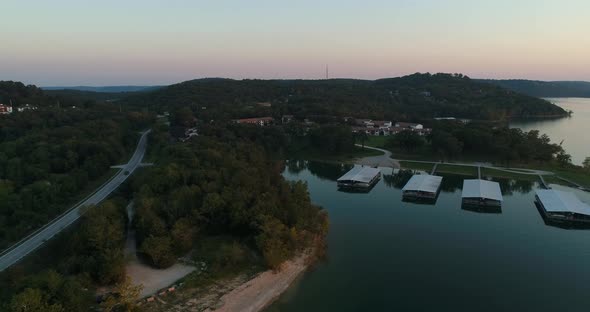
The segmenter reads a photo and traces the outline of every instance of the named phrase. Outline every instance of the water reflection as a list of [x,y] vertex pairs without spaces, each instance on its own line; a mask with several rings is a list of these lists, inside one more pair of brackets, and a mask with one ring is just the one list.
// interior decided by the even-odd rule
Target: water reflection
[[484,206],[478,205],[462,204],[461,209],[465,210],[466,211],[480,213],[501,214],[502,210],[501,206]]
[[309,170],[309,172],[315,176],[326,180],[335,181],[355,166],[351,164],[338,164],[314,161],[296,160],[286,160],[285,163],[287,172],[293,174],[297,174],[305,170]]
[[573,230],[585,230],[590,229],[590,224],[571,221],[559,221],[548,218],[543,209],[541,205],[535,200],[534,203],[537,209],[545,224],[545,225],[555,227],[562,229]]
[[416,172],[412,170],[402,170],[404,169],[395,171],[391,174],[383,174],[383,178],[384,184],[391,188],[402,189],[403,187]]

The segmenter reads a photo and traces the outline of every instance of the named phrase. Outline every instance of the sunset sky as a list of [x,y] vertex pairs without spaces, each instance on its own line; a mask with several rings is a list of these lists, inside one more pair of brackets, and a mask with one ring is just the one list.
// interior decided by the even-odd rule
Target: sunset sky
[[331,77],[371,79],[404,75],[416,72],[459,72],[476,78],[521,78],[547,80],[590,80],[590,0],[392,0],[388,1],[308,0],[253,0],[247,1],[213,0],[209,1],[181,0],[154,1],[150,0],[55,0],[51,1],[15,0],[2,0],[0,24],[0,80],[16,80],[41,86],[86,85],[145,85],[168,84],[200,77],[259,78],[324,78],[325,64],[329,64]]

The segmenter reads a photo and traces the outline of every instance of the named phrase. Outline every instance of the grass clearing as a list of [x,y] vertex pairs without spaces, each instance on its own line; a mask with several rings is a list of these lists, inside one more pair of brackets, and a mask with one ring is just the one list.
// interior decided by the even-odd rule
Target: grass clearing
[[425,171],[429,173],[430,173],[434,165],[429,163],[416,162],[408,161],[400,161],[400,165],[402,169],[408,169]]
[[446,164],[439,164],[436,170],[436,173],[440,172],[441,173],[448,173],[464,175],[469,176],[473,176],[477,177],[477,167],[465,166]]
[[367,146],[379,148],[385,148],[387,140],[388,140],[389,136],[369,136],[367,140],[365,141],[365,145]]
[[323,152],[316,150],[309,150],[311,149],[301,150],[290,154],[290,159],[299,159],[312,160],[334,162],[343,162],[351,160],[358,158],[383,155],[383,152],[371,149],[359,147],[355,147],[355,149],[349,152],[345,152],[338,154],[327,154]]

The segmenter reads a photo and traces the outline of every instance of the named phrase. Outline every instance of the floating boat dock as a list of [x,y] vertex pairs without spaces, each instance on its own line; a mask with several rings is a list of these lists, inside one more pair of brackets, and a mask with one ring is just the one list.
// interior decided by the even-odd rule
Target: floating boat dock
[[380,169],[377,168],[356,166],[341,177],[337,180],[337,184],[339,188],[359,189],[368,189],[372,187],[380,180],[381,176]]
[[535,201],[541,213],[548,219],[552,221],[568,223],[579,223],[590,225],[590,206],[579,200],[573,193],[550,189],[540,189],[536,191]]
[[462,202],[466,205],[472,205],[484,207],[500,207],[502,203],[503,199],[500,188],[499,183],[496,182],[478,179],[467,179],[469,180],[464,180],[462,194]]
[[403,198],[413,200],[418,199],[435,200],[438,195],[442,181],[442,176],[437,176],[425,174],[424,175],[416,174],[411,177],[410,179],[402,189]]

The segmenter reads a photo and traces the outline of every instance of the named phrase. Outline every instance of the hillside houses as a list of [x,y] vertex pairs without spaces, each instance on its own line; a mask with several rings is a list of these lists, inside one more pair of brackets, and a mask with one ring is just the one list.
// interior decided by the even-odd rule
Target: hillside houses
[[369,135],[379,136],[383,136],[394,135],[400,132],[405,131],[411,131],[416,133],[422,136],[429,134],[432,130],[429,128],[424,128],[423,124],[403,122],[398,122],[394,123],[390,121],[382,121],[378,120],[374,121],[369,119],[355,119],[355,125],[353,128],[353,132],[357,133],[360,132],[364,132]]
[[0,114],[10,114],[14,111],[13,110],[12,106],[4,105],[5,104],[0,104]]
[[260,117],[256,118],[250,118],[240,119],[234,120],[235,123],[242,124],[252,124],[262,126],[271,125],[274,121],[275,120],[271,117]]

